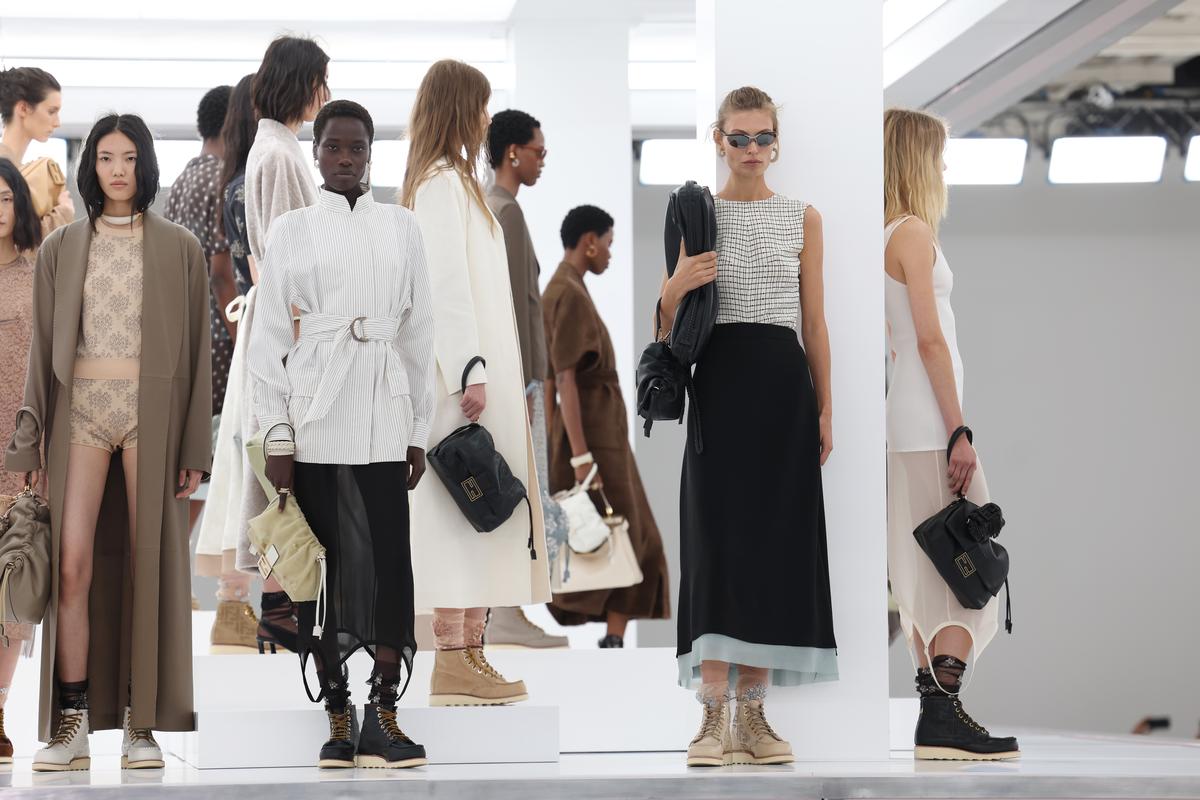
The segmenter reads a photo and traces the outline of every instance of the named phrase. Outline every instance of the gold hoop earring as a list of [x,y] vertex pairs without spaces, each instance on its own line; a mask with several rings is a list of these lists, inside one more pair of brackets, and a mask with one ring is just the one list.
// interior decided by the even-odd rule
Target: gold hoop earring
[[594,258],[597,254],[597,250],[593,247],[589,247],[585,254],[589,258]]

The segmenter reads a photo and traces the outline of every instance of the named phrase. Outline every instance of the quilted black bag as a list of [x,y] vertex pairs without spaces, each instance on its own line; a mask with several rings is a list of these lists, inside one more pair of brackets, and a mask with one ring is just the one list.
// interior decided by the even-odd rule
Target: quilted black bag
[[[427,460],[469,522],[479,532],[491,532],[507,521],[523,500],[530,509],[530,533],[527,545],[532,559],[537,560],[534,546],[532,510],[526,488],[514,475],[502,455],[496,450],[493,438],[483,425],[472,423],[454,430],[427,453]],[[464,393],[468,376],[475,363],[487,364],[482,357],[476,356],[469,361],[463,373],[462,382]]]
[[[961,605],[968,609],[982,609],[1004,587],[1006,591],[1006,631],[1012,632],[1011,600],[1008,588],[1009,558],[1006,549],[994,541],[1005,523],[1000,507],[994,503],[979,506],[961,496],[914,529],[914,536],[922,549],[926,553]],[[969,428],[961,426],[951,436],[947,449],[947,459],[960,435],[965,435],[973,444],[973,435]]]

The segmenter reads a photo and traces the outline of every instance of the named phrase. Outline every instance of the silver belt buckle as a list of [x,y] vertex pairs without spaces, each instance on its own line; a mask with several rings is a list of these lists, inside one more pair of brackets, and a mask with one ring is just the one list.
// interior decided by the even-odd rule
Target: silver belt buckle
[[[366,337],[365,325],[366,317],[364,316],[359,316],[352,320],[350,327],[350,331],[351,335],[356,341],[364,343],[368,341]],[[356,324],[362,332],[361,336],[356,329]]]

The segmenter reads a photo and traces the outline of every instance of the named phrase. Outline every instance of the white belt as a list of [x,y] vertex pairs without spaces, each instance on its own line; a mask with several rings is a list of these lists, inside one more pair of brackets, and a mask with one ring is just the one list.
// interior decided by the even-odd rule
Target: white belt
[[403,366],[395,349],[390,344],[399,332],[400,320],[388,317],[354,317],[326,314],[303,314],[300,319],[300,338],[333,342],[328,361],[323,367],[321,378],[309,408],[298,427],[323,418],[340,392],[351,362],[354,348],[361,346],[376,346],[379,342],[386,345],[386,374],[393,394],[400,394]]

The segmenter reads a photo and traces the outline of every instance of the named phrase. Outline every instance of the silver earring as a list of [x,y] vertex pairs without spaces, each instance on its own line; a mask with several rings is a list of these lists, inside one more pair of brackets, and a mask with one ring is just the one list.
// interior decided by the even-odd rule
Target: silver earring
[[371,163],[367,162],[364,178],[361,185],[364,192],[369,191],[371,184],[370,179]]
[[515,168],[520,166],[520,160],[516,158],[512,158],[510,164]]
[[726,153],[725,149],[723,148],[719,150],[719,154],[721,158],[725,157]]

